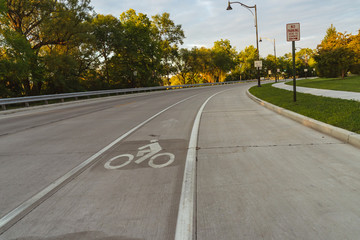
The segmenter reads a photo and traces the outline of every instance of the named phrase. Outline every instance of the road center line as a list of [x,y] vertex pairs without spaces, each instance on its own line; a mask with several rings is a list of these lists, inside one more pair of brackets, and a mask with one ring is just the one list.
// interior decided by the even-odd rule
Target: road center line
[[195,207],[196,189],[196,152],[198,136],[199,129],[201,116],[204,109],[209,100],[215,96],[231,89],[227,89],[214,94],[207,99],[200,108],[195,118],[190,138],[189,143],[185,166],[182,188],[178,213],[177,223],[175,236],[175,240],[191,240],[196,239],[195,235],[194,224],[195,220],[196,222],[194,211]]
[[198,95],[198,94],[192,96],[182,100],[164,109],[146,120],[130,130],[118,138],[95,154],[71,170],[63,176],[56,180],[47,187],[30,198],[17,207],[0,219],[0,235],[3,233],[18,221],[39,205],[53,194],[64,186],[77,176],[82,172],[92,165],[98,157],[107,151],[112,147],[137,130],[141,127],[149,122],[161,114],[175,106],[192,98]]

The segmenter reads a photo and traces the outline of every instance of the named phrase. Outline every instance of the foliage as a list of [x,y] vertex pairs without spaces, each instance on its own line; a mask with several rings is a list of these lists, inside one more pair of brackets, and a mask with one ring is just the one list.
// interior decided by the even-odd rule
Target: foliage
[[212,49],[208,49],[203,47],[199,49],[196,47],[190,50],[186,49],[180,49],[178,58],[175,61],[175,66],[177,73],[170,81],[172,85],[201,83],[208,82],[221,82],[225,81],[227,73],[231,71],[235,67],[236,51],[231,45],[229,40],[221,40],[215,42]]
[[359,64],[359,59],[360,57],[358,44],[359,45],[360,32],[357,37],[350,34],[337,32],[335,27],[332,25],[327,31],[327,33],[320,45],[318,45],[317,50],[317,54],[315,55],[315,59],[317,63],[318,69],[320,76],[327,77],[336,77],[340,76],[343,78],[346,76],[348,71],[352,68],[354,64]]
[[257,87],[254,87],[249,90],[252,94],[264,100],[273,104],[309,117],[353,132],[360,133],[360,102],[338,99],[316,96],[308,94],[297,93],[297,102],[292,102],[293,94],[291,91],[284,90],[272,87],[271,84],[263,84],[261,88]]
[[[40,1],[26,0],[0,0],[0,97],[10,97],[103,89],[152,86],[159,85],[172,85],[253,79],[257,78],[257,71],[254,66],[254,61],[258,59],[257,49],[251,45],[238,53],[228,40],[219,40],[210,48],[205,47],[188,49],[181,49],[185,35],[181,26],[172,21],[168,12],[149,17],[132,9],[121,14],[119,18],[109,15],[95,14],[90,5],[90,0],[44,0]],[[360,33],[356,35],[338,33],[335,28],[331,27],[316,51],[308,48],[300,49],[296,54],[296,73],[298,77],[313,76],[314,67],[323,76],[345,76],[347,72],[360,73]],[[272,78],[277,73],[277,77],[288,78],[292,75],[292,57],[290,53],[276,58],[272,54],[262,59],[263,67],[260,73],[261,77]]]
[[213,74],[215,78],[215,82],[223,82],[225,79],[226,73],[230,72],[230,71],[235,65],[236,52],[234,48],[232,48],[232,47],[229,40],[223,40],[221,39],[220,41],[216,41],[213,46],[211,55],[213,68]]
[[130,87],[150,86],[162,84],[162,76],[170,76],[174,71],[173,61],[178,55],[178,45],[183,43],[184,33],[179,25],[175,25],[168,13],[154,16],[150,19],[145,14],[139,13],[132,9],[125,12],[118,18],[108,15],[94,14],[90,6],[90,0],[66,0],[62,1],[46,0],[42,1],[22,0],[1,0],[0,5],[0,97],[9,97],[89,90]]
[[254,46],[250,45],[252,46],[247,47],[237,55],[237,71],[241,77],[241,79],[255,79],[257,75],[254,65],[254,61],[257,60],[257,50]]
[[[8,96],[17,95],[37,95],[43,92],[42,90],[51,86],[50,79],[44,78],[48,75],[55,75],[55,72],[46,72],[55,66],[49,66],[47,61],[54,52],[57,57],[61,55],[62,59],[72,60],[69,54],[73,47],[81,45],[84,41],[83,35],[87,30],[87,26],[86,21],[89,20],[91,8],[88,0],[55,1],[51,0],[36,1],[26,0],[6,0],[1,2],[0,13],[0,33],[3,39],[2,49],[5,53],[1,60],[7,67],[3,77],[4,83],[4,87],[10,90]],[[69,63],[70,71],[56,71],[57,74],[64,73],[60,78],[64,81],[74,82],[74,74],[78,74],[78,64]],[[15,71],[18,67],[22,67],[19,72]]]

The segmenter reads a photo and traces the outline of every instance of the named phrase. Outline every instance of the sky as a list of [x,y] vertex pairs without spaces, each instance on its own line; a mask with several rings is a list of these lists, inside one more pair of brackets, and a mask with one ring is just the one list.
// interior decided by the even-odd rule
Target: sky
[[[144,13],[149,17],[166,12],[170,14],[170,19],[176,24],[181,25],[186,37],[181,48],[203,47],[211,48],[217,40],[228,39],[238,52],[250,45],[256,46],[256,31],[254,17],[249,10],[236,3],[232,4],[233,11],[226,11],[228,0],[91,0],[91,4],[94,8],[95,12],[104,15],[110,14],[116,17],[131,8],[138,13]],[[265,57],[269,54],[274,54],[274,46],[273,39],[275,39],[276,51],[277,56],[281,56],[292,51],[292,43],[286,41],[286,23],[300,23],[301,34],[301,40],[296,43],[296,47],[315,49],[324,37],[328,28],[333,24],[339,32],[357,34],[360,29],[360,0],[241,0],[241,3],[251,6],[257,5],[259,39],[264,39],[259,44],[260,56]]]

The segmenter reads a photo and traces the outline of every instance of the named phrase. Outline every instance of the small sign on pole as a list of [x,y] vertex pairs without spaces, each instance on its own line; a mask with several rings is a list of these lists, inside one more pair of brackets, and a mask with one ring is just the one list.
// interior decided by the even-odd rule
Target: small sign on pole
[[291,42],[292,41],[300,41],[300,23],[291,23],[286,25],[287,39],[287,41]]
[[261,70],[262,66],[262,61],[254,61],[254,64],[255,68],[260,68]]
[[295,103],[296,101],[296,76],[295,57],[295,41],[300,41],[300,23],[290,23],[286,25],[286,29],[287,39],[288,42],[292,42],[292,49],[293,67],[293,99]]

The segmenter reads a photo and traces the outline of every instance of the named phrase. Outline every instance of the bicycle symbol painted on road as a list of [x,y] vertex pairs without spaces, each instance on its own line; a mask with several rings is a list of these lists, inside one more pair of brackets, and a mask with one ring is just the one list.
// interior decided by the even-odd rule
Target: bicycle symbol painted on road
[[[137,157],[141,157],[134,162],[138,164],[139,164],[143,162],[148,159],[150,159],[148,163],[150,167],[155,168],[162,168],[167,166],[173,163],[175,159],[175,158],[174,154],[170,153],[159,153],[162,149],[162,148],[158,142],[158,140],[150,140],[151,143],[144,146],[138,148],[138,152],[136,156]],[[122,154],[112,158],[105,163],[104,166],[106,169],[111,170],[119,169],[129,164],[134,159],[134,155],[130,154]],[[159,164],[155,163],[155,159],[164,156],[168,158],[168,160],[163,163]],[[112,164],[114,161],[120,159],[120,158],[124,158],[128,160],[126,160],[120,164]]]

